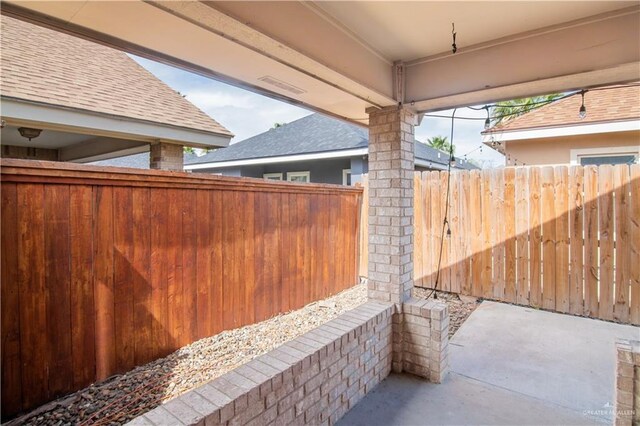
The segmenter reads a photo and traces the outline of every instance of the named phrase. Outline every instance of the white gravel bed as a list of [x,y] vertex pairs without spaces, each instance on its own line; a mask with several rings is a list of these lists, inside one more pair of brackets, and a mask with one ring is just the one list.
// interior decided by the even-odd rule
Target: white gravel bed
[[102,382],[94,384],[73,394],[47,404],[11,422],[13,424],[46,425],[87,424],[122,424],[170,399],[211,380],[288,341],[297,337],[355,307],[366,301],[366,285],[359,285],[322,301],[312,303],[299,310],[280,315],[256,324],[224,332],[195,342],[176,351],[166,357],[136,368],[126,374],[114,376]]

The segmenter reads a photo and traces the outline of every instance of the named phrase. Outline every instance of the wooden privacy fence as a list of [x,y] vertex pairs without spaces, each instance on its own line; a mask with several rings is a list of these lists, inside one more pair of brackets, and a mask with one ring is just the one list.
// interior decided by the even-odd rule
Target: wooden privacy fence
[[[528,167],[453,172],[451,176],[449,214],[451,236],[447,238],[445,232],[439,289],[457,293],[626,323],[640,324],[640,165],[618,165],[614,166]],[[414,277],[416,286],[434,288],[445,208],[447,172],[415,172],[414,227]],[[365,249],[363,244],[361,259],[361,275],[366,275]],[[363,221],[361,241],[366,244],[366,221]]]
[[2,416],[6,418],[94,382],[165,355],[196,340],[229,329],[260,321],[348,288],[357,282],[357,266],[360,189],[323,185],[290,184],[179,173],[140,171],[15,160],[2,160],[1,242]]

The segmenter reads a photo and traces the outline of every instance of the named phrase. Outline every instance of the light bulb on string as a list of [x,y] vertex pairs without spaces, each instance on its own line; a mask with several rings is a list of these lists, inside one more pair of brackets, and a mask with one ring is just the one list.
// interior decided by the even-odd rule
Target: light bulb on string
[[487,113],[487,117],[484,124],[484,128],[485,130],[489,129],[490,125],[491,125],[489,112],[489,108],[490,107],[486,106],[483,108],[485,109]]
[[586,92],[587,91],[583,90],[581,92],[581,104],[578,115],[580,119],[582,119],[586,118],[587,113],[586,108],[584,104],[584,96]]

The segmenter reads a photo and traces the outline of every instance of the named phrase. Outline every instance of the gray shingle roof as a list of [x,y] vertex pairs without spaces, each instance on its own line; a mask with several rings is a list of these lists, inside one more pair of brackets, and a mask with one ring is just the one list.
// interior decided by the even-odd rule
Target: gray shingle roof
[[[368,147],[368,131],[364,128],[318,114],[312,114],[278,128],[273,129],[224,148],[217,149],[202,156],[197,156],[193,154],[185,154],[185,164],[197,164],[301,154],[324,152],[341,151]],[[91,164],[110,166],[142,168],[149,168],[149,152],[130,156],[95,162]],[[448,153],[432,148],[423,143],[415,143],[415,150],[416,159],[434,163],[434,165],[446,165],[449,157]],[[467,162],[461,165],[458,161],[455,168],[462,169],[473,169],[478,168]]]
[[354,125],[318,114],[313,114],[231,145],[223,149],[218,149],[203,156],[199,157],[192,155],[185,157],[185,164],[190,164],[216,162],[270,157],[364,148],[368,147],[368,134],[366,128]]
[[[185,164],[197,164],[282,156],[346,150],[368,147],[368,132],[366,128],[351,124],[319,114],[312,114],[295,121],[252,137],[224,148],[210,152],[203,156],[185,155]],[[416,158],[446,166],[448,159],[448,154],[421,143],[416,143]],[[456,166],[457,168],[470,169],[476,168],[469,163]]]

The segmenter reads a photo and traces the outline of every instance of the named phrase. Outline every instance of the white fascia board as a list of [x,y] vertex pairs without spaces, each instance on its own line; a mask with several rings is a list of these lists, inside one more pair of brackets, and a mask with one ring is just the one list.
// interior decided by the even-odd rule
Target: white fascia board
[[640,131],[640,120],[631,120],[615,122],[597,123],[578,125],[533,129],[506,131],[483,134],[483,143],[511,141],[545,138],[568,136],[573,136],[604,133],[611,133],[629,131]]
[[289,156],[265,157],[250,159],[238,160],[215,162],[185,165],[184,170],[196,170],[203,169],[222,168],[243,166],[269,164],[303,161],[339,158],[352,157],[364,155],[368,155],[368,148],[355,149],[339,151],[331,151],[318,153],[287,155]]
[[40,128],[46,130],[52,130],[149,142],[166,142],[201,148],[224,147],[229,145],[231,136],[212,133],[147,121],[133,119],[124,117],[33,102],[12,98],[3,97],[1,103],[3,120],[8,124],[13,125]]
[[421,159],[416,158],[414,162],[416,166],[440,170],[447,170],[447,166],[445,165]]

